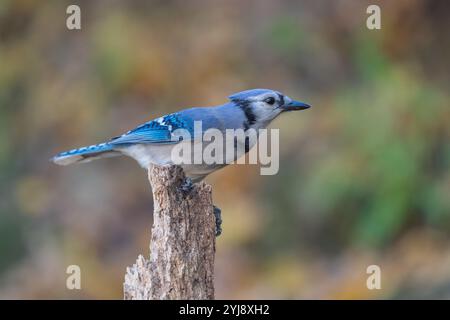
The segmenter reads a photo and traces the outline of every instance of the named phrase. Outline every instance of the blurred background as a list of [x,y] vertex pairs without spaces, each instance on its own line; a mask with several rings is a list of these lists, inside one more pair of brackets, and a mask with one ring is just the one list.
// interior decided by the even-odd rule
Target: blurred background
[[[340,299],[405,298],[450,298],[450,95],[450,40],[450,7],[448,1],[403,0],[393,1],[357,0],[327,1],[198,1],[62,1],[0,0],[0,298],[121,299],[124,273],[140,253],[147,255],[152,221],[152,198],[145,172],[130,158],[116,158],[60,168],[47,160],[58,152],[106,140],[153,118],[191,106],[223,104],[229,94],[249,88],[272,88],[314,106],[308,111],[281,116],[270,127],[280,129],[280,172],[274,176],[260,176],[258,166],[230,166],[206,178],[213,187],[214,202],[222,209],[224,234],[217,239],[216,270],[216,297],[233,299],[282,298]],[[66,267],[72,264],[81,266],[81,290],[66,290]],[[378,4],[381,8],[382,30],[366,29],[367,5]],[[374,263],[382,269],[382,290],[368,290],[366,268]],[[80,5],[82,30],[69,31],[66,26],[68,4]]]

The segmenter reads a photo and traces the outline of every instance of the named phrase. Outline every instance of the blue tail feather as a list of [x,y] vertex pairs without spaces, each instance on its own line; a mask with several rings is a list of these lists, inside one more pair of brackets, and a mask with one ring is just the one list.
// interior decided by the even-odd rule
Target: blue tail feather
[[81,162],[87,162],[99,158],[114,156],[121,154],[117,151],[108,143],[100,143],[100,144],[83,147],[75,149],[69,151],[61,152],[51,159],[55,163],[61,165],[67,165],[72,163]]

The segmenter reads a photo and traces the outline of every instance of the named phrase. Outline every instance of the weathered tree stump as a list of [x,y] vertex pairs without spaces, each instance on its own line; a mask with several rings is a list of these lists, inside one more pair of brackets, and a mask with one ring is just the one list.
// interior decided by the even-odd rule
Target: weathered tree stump
[[124,285],[124,299],[128,300],[137,299],[214,299],[214,273],[215,239],[215,218],[213,213],[212,194],[211,186],[203,182],[190,185],[186,180],[183,170],[178,166],[151,166],[148,171],[148,176],[153,192],[154,212],[150,246],[150,256],[149,261],[140,254],[133,266],[127,268]]

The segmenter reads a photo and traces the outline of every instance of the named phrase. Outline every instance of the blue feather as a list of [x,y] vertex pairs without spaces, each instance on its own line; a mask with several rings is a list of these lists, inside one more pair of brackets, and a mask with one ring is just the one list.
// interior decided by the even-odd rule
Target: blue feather
[[76,162],[86,162],[94,159],[100,157],[105,157],[119,155],[114,150],[112,145],[108,143],[101,143],[99,144],[93,145],[79,148],[68,151],[62,152],[58,154],[51,159],[55,163],[65,165],[70,164]]
[[148,122],[134,129],[129,131],[123,135],[112,139],[109,143],[113,146],[120,146],[138,143],[156,143],[160,144],[167,143],[176,143],[180,141],[177,137],[172,136],[173,132],[178,129],[185,129],[192,133],[192,126],[187,125],[186,121],[183,121],[179,113],[174,113]]
[[247,90],[243,91],[233,94],[228,97],[231,101],[236,101],[245,100],[249,98],[250,97],[260,95],[266,93],[268,93],[277,92],[269,89],[249,89],[251,90]]

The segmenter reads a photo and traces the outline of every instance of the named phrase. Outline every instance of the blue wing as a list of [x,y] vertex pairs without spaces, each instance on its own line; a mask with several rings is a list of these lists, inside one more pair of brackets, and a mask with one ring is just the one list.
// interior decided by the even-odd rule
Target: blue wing
[[129,131],[121,136],[113,138],[109,143],[110,145],[117,146],[139,143],[143,144],[148,143],[166,144],[173,143],[177,143],[181,140],[179,136],[174,136],[173,133],[176,129],[187,129],[191,135],[192,133],[192,127],[188,120],[182,119],[179,113],[174,113],[148,122],[134,129]]

